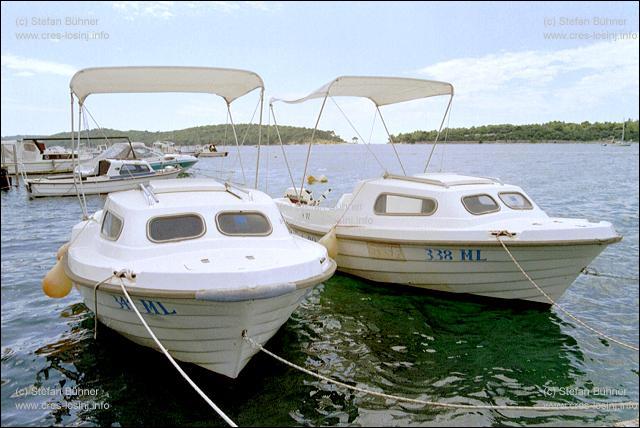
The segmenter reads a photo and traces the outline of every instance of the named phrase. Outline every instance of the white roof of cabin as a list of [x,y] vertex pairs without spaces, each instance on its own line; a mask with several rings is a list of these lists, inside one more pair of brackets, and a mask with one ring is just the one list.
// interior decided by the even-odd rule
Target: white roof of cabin
[[226,189],[222,183],[209,179],[175,179],[171,180],[159,180],[150,182],[149,187],[155,194],[163,193],[186,192],[201,191],[199,192],[210,191],[225,191]]
[[[380,184],[394,182],[398,184],[405,183],[409,187],[413,187],[416,185],[420,187],[425,185],[443,188],[448,188],[456,186],[479,185],[503,185],[498,179],[483,177],[477,177],[457,174],[455,173],[424,173],[410,176],[399,176],[389,174],[373,182]],[[409,183],[416,183],[413,186]]]
[[252,190],[249,195],[242,191],[231,188],[229,193],[224,185],[212,179],[197,179],[183,178],[151,181],[148,187],[156,196],[159,202],[151,204],[141,189],[137,189],[113,193],[109,194],[105,207],[114,207],[117,212],[121,214],[128,211],[175,211],[186,212],[196,210],[204,206],[227,206],[231,209],[243,209],[250,210],[274,205],[272,199],[262,192]]

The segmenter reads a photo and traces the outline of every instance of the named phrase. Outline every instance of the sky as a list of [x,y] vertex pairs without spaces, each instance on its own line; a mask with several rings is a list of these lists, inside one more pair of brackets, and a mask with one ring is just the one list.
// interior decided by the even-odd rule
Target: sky
[[[456,88],[448,126],[461,127],[506,123],[519,124],[548,122],[618,121],[639,116],[638,2],[472,2],[468,3],[394,2],[229,2],[134,2],[1,2],[1,135],[46,134],[69,130],[69,80],[81,68],[106,66],[165,65],[227,67],[256,71],[265,81],[266,98],[300,98],[341,75],[409,77],[448,81]],[[89,96],[86,105],[100,127],[159,131],[226,122],[226,105],[220,97],[208,94],[111,94]],[[357,135],[376,144],[386,142],[386,135],[369,100],[339,96],[327,104],[319,128],[334,130],[347,141]],[[382,107],[382,112],[391,133],[438,128],[448,100],[445,96]],[[322,101],[314,100],[300,105],[273,104],[278,124],[313,127]],[[260,97],[257,90],[231,104],[236,124],[249,121]],[[265,104],[264,123],[271,121]],[[339,110],[348,115],[355,131]]]

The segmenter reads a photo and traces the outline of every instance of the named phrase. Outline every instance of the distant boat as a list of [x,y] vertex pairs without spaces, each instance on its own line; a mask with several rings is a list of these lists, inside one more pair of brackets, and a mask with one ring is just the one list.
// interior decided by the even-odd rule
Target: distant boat
[[623,122],[623,124],[622,135],[621,140],[615,141],[616,140],[612,139],[611,145],[621,147],[628,146],[632,145],[628,142],[624,140],[625,136],[625,126],[626,122]]
[[225,157],[229,154],[228,153],[227,151],[219,152],[214,144],[210,144],[210,145],[204,148],[200,151],[195,153],[197,157]]
[[126,160],[104,159],[99,161],[95,170],[88,173],[77,170],[74,175],[65,175],[27,179],[25,183],[30,198],[53,196],[75,196],[80,189],[85,195],[96,194],[106,194],[111,192],[134,189],[141,184],[148,184],[151,179],[159,179],[175,178],[182,170],[172,166],[156,172],[146,160]]
[[42,137],[40,138],[24,138],[17,140],[2,141],[1,149],[2,167],[7,168],[8,171],[14,172],[17,165],[18,173],[35,174],[69,173],[73,170],[74,162],[79,161],[87,160],[91,158],[93,154],[87,153],[81,153],[79,158],[76,154],[61,146],[57,145],[48,147],[44,141],[55,141],[60,142],[66,140],[62,138]]
[[168,166],[178,167],[185,170],[196,164],[198,161],[197,157],[191,155],[176,153],[165,153],[158,150],[157,146],[150,148],[141,142],[129,142],[127,143],[118,143],[114,144],[107,150],[100,155],[99,158],[128,159],[140,159],[148,161],[151,166],[154,170],[160,170]]

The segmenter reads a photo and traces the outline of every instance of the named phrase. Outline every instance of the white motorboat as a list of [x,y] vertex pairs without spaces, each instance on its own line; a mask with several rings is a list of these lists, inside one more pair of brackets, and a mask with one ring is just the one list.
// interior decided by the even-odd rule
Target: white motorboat
[[65,139],[60,138],[39,137],[35,138],[24,138],[19,140],[3,141],[1,147],[2,167],[6,167],[9,172],[15,172],[17,167],[17,172],[21,174],[43,174],[68,173],[72,171],[76,161],[82,161],[92,158],[91,154],[87,153],[81,153],[79,159],[77,154],[61,146],[47,146],[47,142],[54,141],[60,142]]
[[196,153],[197,158],[198,157],[227,157],[229,152],[225,151],[218,151],[216,146],[213,144],[209,144],[211,145],[201,147]]
[[[549,217],[520,187],[503,183],[496,179],[442,173],[400,174],[394,175],[387,172],[382,177],[359,182],[352,193],[343,195],[334,208],[320,207],[308,189],[295,186],[287,190],[286,196],[276,201],[287,223],[293,232],[313,240],[334,239],[337,243],[338,270],[374,281],[399,284],[453,293],[464,293],[503,299],[519,299],[550,304],[550,300],[532,285],[502,246],[499,237],[530,277],[553,300],[558,299],[587,265],[609,245],[621,239],[610,223],[575,219]],[[373,101],[378,112],[380,106],[415,99],[441,95],[453,95],[453,87],[445,82],[422,81],[417,79],[345,77],[335,80],[305,98],[285,102],[301,102],[308,99],[335,96],[355,96],[366,97]]]
[[[521,188],[492,179],[440,173],[429,173],[410,176],[388,176],[359,182],[352,193],[343,195],[334,209],[293,203],[288,197],[276,200],[284,218],[294,233],[316,241],[326,234],[336,225],[338,248],[337,262],[341,271],[379,282],[402,284],[434,290],[508,299],[518,299],[550,303],[522,274],[493,234],[498,231],[508,231],[513,237],[502,238],[522,267],[551,298],[557,300],[586,266],[610,244],[621,240],[610,223],[575,219],[549,217]],[[358,200],[352,203],[355,194]]]
[[74,196],[80,192],[86,195],[97,194],[103,194],[136,188],[141,184],[147,184],[151,180],[174,178],[181,172],[180,168],[170,166],[156,172],[146,160],[131,160],[103,159],[98,162],[93,171],[81,173],[77,172],[70,175],[60,175],[26,179],[25,184],[30,198],[54,196]]
[[[209,179],[179,179],[152,182],[147,188],[109,194],[103,209],[74,227],[64,266],[67,275],[80,292],[87,307],[95,311],[94,285],[115,271],[125,269],[135,272],[135,281],[126,280],[127,290],[158,339],[176,359],[196,364],[234,379],[257,350],[241,339],[244,330],[256,341],[264,343],[276,333],[311,289],[330,277],[335,270],[335,262],[329,258],[323,246],[290,234],[273,200],[263,192],[233,188]],[[116,278],[101,284],[97,292],[97,318],[104,324],[140,345],[156,348],[155,344],[137,318],[122,292]]]
[[[103,208],[74,227],[70,242],[61,253],[61,259],[43,281],[43,289],[51,297],[62,297],[70,291],[72,283],[81,293],[85,304],[95,313],[98,320],[136,343],[157,349],[160,342],[175,359],[196,364],[234,379],[258,350],[243,339],[243,332],[261,345],[275,334],[311,289],[331,276],[337,267],[325,247],[291,234],[272,199],[262,192],[234,187],[211,179],[188,179],[155,181],[138,189],[109,194]],[[260,106],[264,95],[262,78],[249,71],[209,68],[171,67],[126,67],[87,70],[74,92],[81,100],[95,88],[96,81],[108,81],[111,92],[197,92],[217,94],[225,99],[228,108],[236,98],[260,88]],[[131,304],[138,310],[157,338],[157,343],[143,325]],[[114,270],[131,272],[126,278],[115,277]],[[133,299],[130,303],[122,286]]]
[[103,158],[120,159],[135,159],[146,160],[154,170],[161,170],[168,166],[172,166],[184,170],[186,170],[196,164],[198,160],[195,156],[177,153],[164,153],[160,151],[155,147],[151,148],[140,142],[129,142],[125,143],[114,143],[100,155],[95,159],[98,160]]

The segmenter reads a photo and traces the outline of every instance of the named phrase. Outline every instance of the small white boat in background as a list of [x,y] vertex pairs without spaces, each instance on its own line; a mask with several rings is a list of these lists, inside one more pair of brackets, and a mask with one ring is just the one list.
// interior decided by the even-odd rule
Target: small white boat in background
[[74,196],[81,191],[86,195],[103,194],[136,188],[141,184],[147,184],[151,180],[174,178],[181,172],[181,168],[169,167],[155,171],[148,162],[143,160],[128,160],[104,159],[96,163],[95,170],[79,172],[69,175],[61,175],[26,179],[25,184],[30,198],[57,196]]
[[[406,175],[399,154],[395,152],[403,174],[385,173],[382,177],[359,182],[352,193],[343,195],[334,208],[321,207],[310,191],[301,187],[291,187],[277,203],[285,220],[293,232],[310,239],[336,243],[338,270],[377,282],[399,284],[453,293],[464,293],[502,299],[518,299],[549,304],[549,300],[530,283],[502,246],[499,236],[526,272],[550,298],[556,301],[573,282],[583,269],[609,245],[622,240],[610,223],[575,219],[548,217],[519,186],[505,184],[495,179],[444,173],[425,173],[420,174]],[[296,100],[271,100],[297,103],[316,98],[325,99],[334,96],[352,96],[369,98],[374,104],[386,129],[379,107],[411,100],[443,95],[451,96],[438,132],[439,136],[453,98],[453,86],[449,83],[414,79],[379,77],[347,77],[338,78],[306,97]]]
[[218,151],[215,145],[213,144],[209,144],[211,145],[201,147],[196,153],[197,158],[198,157],[227,157],[229,152],[225,151]]
[[53,141],[60,142],[66,140],[62,138],[39,137],[37,138],[24,138],[20,140],[8,140],[2,141],[1,148],[2,167],[6,167],[9,172],[15,172],[16,166],[19,174],[43,174],[68,173],[72,171],[76,161],[82,161],[91,159],[92,155],[88,153],[81,153],[79,159],[77,155],[68,149],[61,146],[47,146],[46,142]]
[[623,122],[622,133],[621,139],[616,141],[614,137],[609,145],[620,147],[626,147],[631,145],[630,141],[625,141],[625,128],[626,122]]
[[150,148],[141,142],[129,142],[125,143],[114,143],[100,155],[95,160],[110,158],[115,159],[146,160],[154,170],[161,170],[166,167],[170,166],[186,170],[196,164],[198,160],[195,156],[175,153],[171,154],[166,154],[154,148]]
[[[213,180],[179,179],[152,182],[147,188],[109,194],[102,210],[74,227],[64,265],[67,275],[80,292],[87,307],[95,311],[94,285],[116,270],[127,269],[137,274],[134,282],[127,281],[127,290],[158,339],[176,359],[195,364],[235,379],[257,350],[242,339],[242,332],[247,331],[253,339],[262,344],[274,335],[313,287],[328,279],[337,268],[323,246],[290,234],[273,200],[262,192],[229,187]],[[97,317],[105,325],[142,346],[156,347],[122,293],[118,280],[112,279],[99,287]]]

